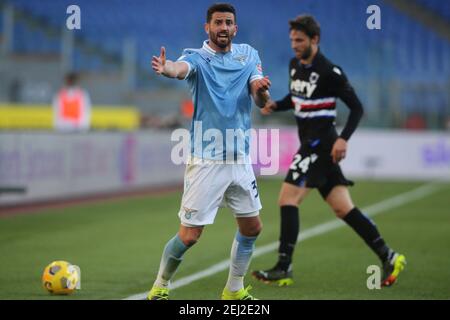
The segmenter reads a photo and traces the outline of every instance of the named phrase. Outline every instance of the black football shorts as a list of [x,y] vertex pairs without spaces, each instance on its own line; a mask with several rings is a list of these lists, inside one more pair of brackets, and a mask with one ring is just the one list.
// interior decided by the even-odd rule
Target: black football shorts
[[353,181],[346,179],[339,165],[333,162],[331,155],[331,147],[325,147],[319,143],[318,145],[312,146],[307,144],[301,146],[297,153],[294,156],[285,180],[285,182],[299,187],[316,188],[318,189],[322,197],[325,199],[334,187],[339,185],[350,186],[354,185]]

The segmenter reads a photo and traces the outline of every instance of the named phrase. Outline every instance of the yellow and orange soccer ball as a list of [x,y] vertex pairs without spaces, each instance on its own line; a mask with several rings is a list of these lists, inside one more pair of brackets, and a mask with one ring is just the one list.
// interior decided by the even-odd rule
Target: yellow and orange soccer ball
[[55,261],[49,264],[44,270],[42,277],[42,284],[45,290],[52,294],[61,295],[68,295],[73,293],[76,289],[80,289],[80,281],[81,279],[80,270],[78,266],[73,265],[66,261]]

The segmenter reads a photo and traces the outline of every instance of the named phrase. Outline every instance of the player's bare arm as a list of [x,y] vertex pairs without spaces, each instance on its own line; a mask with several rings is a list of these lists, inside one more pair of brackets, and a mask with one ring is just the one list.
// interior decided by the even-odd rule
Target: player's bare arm
[[268,76],[264,77],[264,78],[252,81],[250,85],[251,87],[251,93],[256,105],[262,109],[265,105],[270,99],[269,89],[271,85],[271,83]]
[[166,59],[166,51],[164,47],[161,47],[160,57],[154,56],[152,58],[152,67],[155,72],[159,75],[163,75],[170,78],[177,78],[181,80],[185,78],[189,71],[188,65],[184,62],[175,62]]

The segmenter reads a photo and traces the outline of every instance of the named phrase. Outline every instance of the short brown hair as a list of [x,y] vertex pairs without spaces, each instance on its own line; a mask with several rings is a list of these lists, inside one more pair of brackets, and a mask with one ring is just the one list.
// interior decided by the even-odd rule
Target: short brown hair
[[70,72],[65,75],[65,84],[68,86],[73,86],[77,84],[79,80],[79,77],[77,73],[75,72]]
[[234,15],[235,23],[236,21],[236,11],[234,7],[230,4],[226,3],[216,3],[214,4],[208,8],[207,15],[206,19],[208,24],[211,21],[213,13],[218,12],[228,12],[233,14]]
[[320,39],[321,32],[319,23],[317,22],[313,16],[309,15],[299,15],[294,19],[289,21],[290,29],[290,30],[294,30],[303,31],[309,38],[313,38],[314,36],[318,36]]

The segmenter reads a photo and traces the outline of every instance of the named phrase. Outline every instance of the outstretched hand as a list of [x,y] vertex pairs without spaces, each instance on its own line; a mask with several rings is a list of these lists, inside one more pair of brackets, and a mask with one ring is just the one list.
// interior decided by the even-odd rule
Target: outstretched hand
[[264,107],[260,109],[261,114],[266,115],[270,115],[277,107],[276,102],[272,100],[269,100],[264,106]]
[[161,47],[160,57],[153,56],[152,59],[152,67],[155,72],[159,75],[163,74],[166,62],[166,52],[165,47]]

